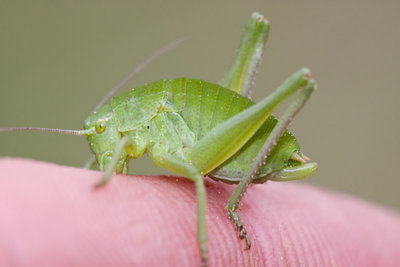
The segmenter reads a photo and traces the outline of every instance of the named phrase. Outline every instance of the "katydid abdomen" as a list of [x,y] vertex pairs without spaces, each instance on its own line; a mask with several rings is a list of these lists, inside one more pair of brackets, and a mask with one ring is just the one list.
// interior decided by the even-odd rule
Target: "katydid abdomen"
[[[112,110],[118,125],[118,129],[122,135],[127,133],[133,137],[133,147],[128,148],[128,156],[135,157],[140,156],[146,149],[150,152],[154,145],[161,145],[170,153],[187,162],[191,162],[191,157],[196,157],[191,152],[192,146],[204,136],[209,133],[211,129],[254,104],[251,100],[221,86],[200,80],[184,78],[169,80],[160,80],[129,91],[112,99]],[[246,172],[257,153],[278,121],[271,115],[250,140],[239,151],[217,168],[208,173],[211,178],[230,183],[238,183]],[[283,168],[298,164],[290,156],[300,149],[293,135],[286,130],[253,181],[257,183],[263,183],[268,179],[268,175]],[[138,150],[137,146],[142,148],[139,153],[131,153]]]

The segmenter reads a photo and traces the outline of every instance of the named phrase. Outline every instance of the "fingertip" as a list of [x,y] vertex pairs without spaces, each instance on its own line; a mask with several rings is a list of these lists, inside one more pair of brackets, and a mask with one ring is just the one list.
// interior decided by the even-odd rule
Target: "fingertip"
[[[0,251],[14,261],[32,266],[77,264],[122,266],[129,265],[192,265],[200,263],[196,234],[196,203],[194,184],[184,178],[163,176],[114,176],[102,190],[91,190],[91,186],[100,179],[102,173],[40,162],[15,159],[0,159],[1,180],[0,187]],[[224,207],[235,187],[206,179],[208,209],[207,216],[209,266],[261,265],[265,266],[288,265],[321,266],[331,265],[380,266],[400,266],[400,257],[397,252],[400,241],[400,218],[397,213],[356,198],[295,182],[287,183],[270,183],[250,186],[242,201],[239,212],[252,243],[251,250],[245,250],[245,242],[239,239],[233,226],[226,216]]]

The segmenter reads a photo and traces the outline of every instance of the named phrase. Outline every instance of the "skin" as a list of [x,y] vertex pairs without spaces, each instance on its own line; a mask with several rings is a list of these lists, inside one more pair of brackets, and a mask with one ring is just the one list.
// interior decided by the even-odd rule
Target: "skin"
[[[199,253],[196,241],[196,201],[194,184],[182,177],[132,176],[114,175],[112,183],[99,190],[92,190],[92,186],[102,174],[96,171],[91,171],[28,160],[2,158],[0,164],[0,266],[161,266],[194,266],[198,264]],[[235,187],[206,178],[205,183],[208,192],[209,266],[286,266],[400,266],[400,218],[399,214],[356,198],[298,183],[270,183],[250,186],[249,192],[243,200],[241,215],[247,226],[253,242],[251,250],[244,250],[244,244],[236,237],[234,228],[224,215],[223,207]]]

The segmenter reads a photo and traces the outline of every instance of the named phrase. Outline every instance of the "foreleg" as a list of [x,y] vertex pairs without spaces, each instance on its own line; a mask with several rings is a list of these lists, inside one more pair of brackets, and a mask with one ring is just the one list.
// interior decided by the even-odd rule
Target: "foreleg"
[[110,179],[112,174],[116,171],[118,166],[120,167],[118,171],[120,173],[122,172],[127,173],[127,166],[126,153],[125,148],[131,144],[131,139],[127,136],[123,136],[120,140],[113,154],[109,155],[104,155],[103,160],[100,165],[101,170],[103,166],[105,167],[102,179],[98,183],[93,186],[96,188],[105,185]]

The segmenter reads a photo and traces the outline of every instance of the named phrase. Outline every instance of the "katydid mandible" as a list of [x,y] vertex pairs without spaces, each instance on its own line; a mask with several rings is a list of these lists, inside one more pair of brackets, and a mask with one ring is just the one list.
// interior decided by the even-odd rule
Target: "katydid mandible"
[[[210,83],[202,80],[183,78],[156,81],[133,89],[111,99],[111,103],[95,110],[84,122],[84,130],[67,130],[43,128],[0,128],[0,131],[25,130],[47,131],[86,136],[94,157],[87,165],[92,168],[97,165],[103,172],[103,178],[94,186],[99,187],[106,184],[113,173],[128,173],[128,160],[140,157],[147,152],[156,164],[186,177],[195,183],[197,198],[197,234],[202,266],[207,264],[206,193],[203,179],[205,175],[221,182],[238,184],[226,206],[227,216],[232,222],[240,238],[245,240],[246,248],[250,249],[251,243],[244,225],[237,211],[242,197],[250,183],[263,183],[268,180],[277,181],[285,181],[301,179],[312,175],[318,166],[302,153],[294,136],[286,130],[290,122],[303,106],[316,87],[315,82],[309,70],[305,68],[296,72],[271,94],[258,103],[254,103],[249,99],[257,68],[260,62],[269,31],[269,23],[261,14],[253,13],[248,21],[237,52],[232,65],[219,84]],[[294,98],[280,118],[276,119],[271,113],[280,103],[295,94]],[[163,48],[166,50],[180,41]]]

